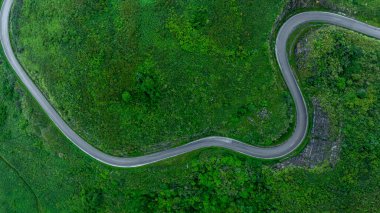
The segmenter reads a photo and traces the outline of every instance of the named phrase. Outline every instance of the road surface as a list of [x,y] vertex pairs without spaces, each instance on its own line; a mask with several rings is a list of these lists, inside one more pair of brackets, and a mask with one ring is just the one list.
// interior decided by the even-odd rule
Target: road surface
[[306,12],[295,15],[286,21],[282,26],[277,37],[275,50],[278,63],[285,81],[293,98],[296,108],[296,126],[290,138],[280,145],[266,148],[252,146],[230,138],[220,137],[209,137],[200,139],[178,147],[147,155],[138,157],[117,157],[109,155],[99,150],[92,146],[84,140],[69,127],[47,100],[25,71],[16,58],[11,45],[9,35],[9,21],[10,13],[14,0],[4,0],[3,3],[0,16],[1,36],[1,42],[6,56],[10,64],[20,79],[48,116],[53,122],[68,139],[84,152],[93,158],[106,164],[117,167],[137,167],[149,164],[173,157],[199,149],[209,147],[222,147],[252,157],[264,159],[274,159],[283,157],[294,151],[302,142],[306,137],[308,126],[308,116],[307,109],[304,98],[290,66],[286,49],[286,44],[289,37],[294,30],[304,24],[310,22],[321,22],[338,26],[362,33],[366,35],[380,39],[380,29],[352,19],[336,14],[324,12]]

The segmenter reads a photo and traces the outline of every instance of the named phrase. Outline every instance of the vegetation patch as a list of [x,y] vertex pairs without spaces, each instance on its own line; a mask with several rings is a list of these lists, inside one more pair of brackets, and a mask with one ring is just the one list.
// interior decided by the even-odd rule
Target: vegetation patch
[[282,142],[278,139],[293,128],[292,100],[281,79],[281,73],[271,67],[268,41],[273,23],[284,5],[284,1],[252,1],[224,0],[202,1],[198,0],[184,1],[151,0],[101,1],[17,0],[13,11],[12,28],[14,45],[19,59],[32,78],[71,127],[89,142],[102,150],[115,155],[139,155],[173,147],[203,137],[215,135],[231,137],[255,145],[271,145]]
[[[380,157],[379,134],[380,108],[378,99],[380,95],[379,80],[380,42],[362,35],[333,27],[327,27],[313,32],[308,36],[310,52],[304,60],[295,60],[302,64],[297,73],[302,84],[304,93],[318,98],[324,111],[329,115],[332,130],[331,135],[333,139],[341,129],[342,135],[342,148],[340,159],[333,168],[327,164],[310,169],[292,167],[281,170],[272,170],[271,162],[252,159],[220,149],[211,149],[201,150],[148,166],[132,169],[122,169],[105,166],[85,155],[67,140],[54,126],[19,81],[13,71],[6,62],[4,55],[0,52],[0,94],[1,105],[5,111],[6,120],[0,128],[0,154],[24,177],[39,199],[42,211],[51,212],[90,212],[95,210],[99,212],[140,212],[161,211],[171,212],[196,211],[202,208],[216,212],[253,212],[260,211],[287,212],[375,212],[379,210],[380,188]],[[19,211],[34,212],[33,204],[29,191],[20,188],[13,194],[5,193],[4,200],[11,204],[14,197],[23,199],[16,205],[26,205]],[[9,181],[19,181],[8,167],[3,167],[0,179],[0,188],[13,191],[18,184],[14,183],[11,190]],[[124,104],[133,103],[133,99],[126,103],[120,94],[120,101]],[[349,68],[346,63],[352,63],[356,68]],[[121,94],[127,91],[132,95],[133,91],[122,89]],[[353,61],[346,60],[359,53]],[[152,1],[143,1],[148,5]]]
[[331,0],[330,4],[334,5],[339,9],[344,12],[349,14],[350,15],[358,17],[371,24],[376,26],[380,26],[380,0],[354,0],[350,1],[342,0]]
[[[296,158],[289,164],[298,165],[305,165],[313,169],[298,168],[292,166],[278,170],[273,170],[250,159],[243,161],[236,157],[228,157],[220,159],[210,158],[201,164],[193,163],[192,172],[193,176],[189,176],[189,184],[167,184],[162,191],[156,192],[148,196],[147,202],[160,211],[204,211],[248,212],[265,212],[269,211],[282,212],[349,211],[375,211],[380,205],[376,202],[379,197],[380,146],[379,139],[380,126],[376,125],[380,120],[379,112],[380,104],[378,99],[380,92],[379,82],[380,74],[380,41],[355,33],[335,27],[329,26],[313,31],[305,35],[308,41],[306,57],[296,59],[301,66],[298,72],[304,88],[305,93],[318,98],[321,102],[319,108],[325,110],[329,118],[328,134],[318,140],[341,140],[341,150],[340,160],[328,161],[329,155],[324,161],[298,162]],[[324,148],[313,147],[322,152]],[[251,190],[245,194],[247,187]],[[250,161],[249,164],[242,163]]]
[[2,172],[0,178],[0,212],[38,212],[38,204],[35,196],[29,187],[14,169],[0,156],[0,169]]
[[[85,155],[67,140],[53,125],[26,91],[18,82],[12,70],[6,63],[0,65],[0,85],[5,85],[0,91],[3,105],[7,106],[7,121],[0,132],[0,154],[6,158],[28,182],[38,198],[43,210],[54,212],[89,212],[94,210],[102,212],[181,211],[196,211],[202,208],[218,212],[276,211],[283,212],[347,211],[352,212],[362,211],[375,212],[378,208],[380,185],[380,166],[379,126],[374,124],[379,120],[379,102],[375,101],[366,106],[350,107],[353,102],[338,89],[334,82],[325,79],[335,79],[331,74],[337,72],[333,69],[309,69],[299,70],[299,76],[305,87],[305,92],[319,98],[325,111],[329,114],[331,125],[342,124],[342,149],[340,160],[333,168],[326,164],[310,169],[289,167],[283,170],[272,170],[271,162],[263,162],[219,149],[207,149],[194,152],[152,165],[133,169],[121,169],[105,166]],[[327,56],[334,57],[341,51],[334,46],[340,43],[344,49],[354,46],[363,52],[358,62],[363,66],[354,84],[347,84],[345,91],[356,91],[364,85],[375,88],[370,97],[374,94],[378,96],[380,89],[376,83],[379,79],[378,65],[379,57],[377,53],[380,42],[361,35],[332,27],[317,31],[309,36],[310,46],[309,60],[302,61],[304,67],[314,67],[321,63]],[[342,34],[345,36],[331,42],[320,48],[323,42]],[[338,66],[334,66],[339,70],[343,62],[336,58]],[[8,184],[7,179],[0,178],[1,184]],[[323,84],[311,84],[310,78]],[[317,55],[314,51],[330,50]],[[341,78],[347,74],[341,73]],[[28,212],[34,211],[31,207]],[[7,200],[13,199],[7,196]],[[29,196],[25,194],[24,199]]]

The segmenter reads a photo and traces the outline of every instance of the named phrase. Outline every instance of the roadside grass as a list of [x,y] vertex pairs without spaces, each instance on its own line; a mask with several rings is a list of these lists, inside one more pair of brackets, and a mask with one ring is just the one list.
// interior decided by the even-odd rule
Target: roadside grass
[[[187,1],[151,1],[142,3],[136,0],[124,2],[110,1],[106,3],[61,1],[45,1],[25,0],[16,2],[12,14],[12,41],[18,57],[32,78],[71,127],[90,143],[110,154],[136,156],[177,146],[202,137],[214,135],[231,137],[255,145],[266,146],[281,143],[281,139],[290,131],[294,118],[290,116],[292,101],[281,79],[281,74],[272,69],[269,58],[268,38],[273,23],[286,1],[214,1],[205,3],[197,0]],[[128,103],[122,100],[122,94],[128,91]]]
[[380,27],[380,0],[356,0],[352,1],[340,0],[331,0],[332,3],[338,7],[344,12],[352,16],[354,16],[372,25]]

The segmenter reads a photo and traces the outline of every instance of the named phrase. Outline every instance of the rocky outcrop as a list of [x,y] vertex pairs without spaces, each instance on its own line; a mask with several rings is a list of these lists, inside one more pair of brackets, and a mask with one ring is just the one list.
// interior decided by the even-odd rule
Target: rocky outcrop
[[330,122],[327,113],[323,110],[318,101],[315,98],[312,102],[313,104],[314,112],[312,128],[311,135],[311,140],[304,150],[298,155],[275,165],[276,168],[284,168],[290,166],[302,167],[307,168],[312,168],[321,164],[327,161],[332,167],[336,164],[339,158],[340,144],[340,137],[336,140],[331,140],[330,133]]

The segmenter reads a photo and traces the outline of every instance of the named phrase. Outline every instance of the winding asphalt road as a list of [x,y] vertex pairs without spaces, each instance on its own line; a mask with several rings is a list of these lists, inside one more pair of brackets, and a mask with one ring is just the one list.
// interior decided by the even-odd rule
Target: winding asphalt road
[[296,125],[293,133],[290,138],[280,145],[266,148],[252,146],[230,138],[220,137],[211,137],[203,138],[175,148],[139,157],[115,157],[102,152],[89,144],[85,141],[70,128],[51,105],[27,74],[16,58],[11,45],[9,35],[9,21],[10,13],[14,0],[4,0],[0,14],[1,20],[1,42],[6,56],[10,64],[21,80],[49,117],[65,136],[84,152],[93,158],[106,164],[117,167],[138,167],[173,157],[199,149],[209,147],[221,147],[241,153],[248,156],[264,159],[271,159],[280,158],[287,155],[295,150],[302,142],[307,134],[308,124],[308,116],[307,109],[304,98],[290,66],[286,49],[286,44],[289,37],[294,30],[304,24],[310,22],[321,22],[338,26],[362,33],[366,35],[380,39],[380,29],[352,19],[336,14],[324,12],[307,12],[298,14],[292,17],[284,23],[279,32],[276,41],[276,57],[285,81],[295,102],[297,118]]

